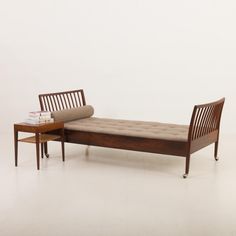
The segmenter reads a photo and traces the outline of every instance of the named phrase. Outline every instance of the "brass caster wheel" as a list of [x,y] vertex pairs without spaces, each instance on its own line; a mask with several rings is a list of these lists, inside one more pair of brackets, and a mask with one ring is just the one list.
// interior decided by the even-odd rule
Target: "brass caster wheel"
[[47,158],[49,158],[49,154],[45,154]]
[[220,159],[217,157],[215,157],[215,161],[218,161]]

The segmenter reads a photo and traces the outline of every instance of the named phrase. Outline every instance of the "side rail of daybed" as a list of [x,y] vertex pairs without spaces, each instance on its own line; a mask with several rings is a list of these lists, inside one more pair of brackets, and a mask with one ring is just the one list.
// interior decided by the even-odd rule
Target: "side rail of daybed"
[[75,108],[77,107],[86,105],[86,103],[84,93],[82,89],[78,90],[68,91],[55,93],[41,94],[39,95],[40,107],[42,111],[56,111],[66,109]]

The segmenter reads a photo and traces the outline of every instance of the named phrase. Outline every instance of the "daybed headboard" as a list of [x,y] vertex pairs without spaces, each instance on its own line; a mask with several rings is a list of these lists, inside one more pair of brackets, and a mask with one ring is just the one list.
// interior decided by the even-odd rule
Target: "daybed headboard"
[[224,106],[225,98],[223,98],[219,100],[211,103],[199,105],[195,105],[194,109],[193,110],[192,116],[190,124],[188,140],[191,141],[198,139],[204,136],[214,132],[219,132],[221,116],[223,107]]
[[39,99],[41,111],[58,111],[60,110],[74,108],[86,105],[85,97],[84,94],[83,89],[81,89],[77,90],[67,91],[54,93],[42,94],[39,95]]

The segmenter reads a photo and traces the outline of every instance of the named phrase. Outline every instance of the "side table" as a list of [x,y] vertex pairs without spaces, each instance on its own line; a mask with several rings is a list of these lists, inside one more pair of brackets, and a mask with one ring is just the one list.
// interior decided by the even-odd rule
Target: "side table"
[[[43,159],[43,150],[44,150],[47,157],[49,156],[47,152],[47,143],[48,141],[59,140],[61,141],[62,155],[62,160],[65,161],[64,144],[64,123],[62,122],[53,122],[51,123],[34,124],[24,123],[20,123],[14,124],[14,136],[15,158],[15,166],[19,165],[18,164],[18,142],[21,142],[32,143],[36,144],[36,152],[37,168],[39,171],[40,167],[40,149],[39,147],[41,143],[41,156]],[[18,139],[18,132],[23,132],[32,133],[36,134],[34,136]],[[54,131],[58,129],[58,135],[51,134],[47,134],[47,132]]]

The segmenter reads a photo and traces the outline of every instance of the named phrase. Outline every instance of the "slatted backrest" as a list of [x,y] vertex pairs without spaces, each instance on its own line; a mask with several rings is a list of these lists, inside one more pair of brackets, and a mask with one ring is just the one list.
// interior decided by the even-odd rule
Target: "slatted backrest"
[[220,126],[220,122],[223,106],[224,106],[225,98],[223,98],[219,100],[218,101],[206,104],[198,105],[195,106],[193,111],[189,129],[188,140],[191,141],[195,140],[215,131],[219,131]]
[[39,95],[40,107],[42,111],[52,111],[50,112],[66,109],[74,108],[86,105],[86,103],[83,90],[81,88],[80,90],[76,90],[70,91],[61,92],[45,94],[41,94]]

